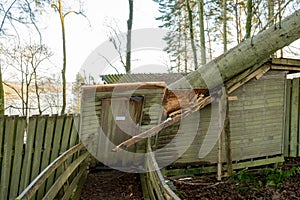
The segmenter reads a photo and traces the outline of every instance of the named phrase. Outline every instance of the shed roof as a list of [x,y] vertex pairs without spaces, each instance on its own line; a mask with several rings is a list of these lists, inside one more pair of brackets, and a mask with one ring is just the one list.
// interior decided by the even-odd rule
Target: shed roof
[[[164,82],[168,85],[173,83],[186,75],[188,75],[184,73],[141,73],[137,74],[114,74],[102,75],[100,76],[105,84],[127,83],[144,82]],[[254,69],[255,70],[256,70],[263,67],[264,65],[268,64],[272,65],[267,70],[267,71],[271,69],[276,70],[282,70],[292,72],[299,72],[300,70],[300,60],[296,59],[282,58],[273,58],[266,61]],[[251,70],[246,70],[243,76],[247,76],[254,72]]]
[[147,73],[149,74],[144,73],[142,74],[114,74],[102,75],[100,76],[106,85],[107,84],[123,83],[138,82],[165,82],[167,85],[172,83],[181,78],[186,74],[182,73]]

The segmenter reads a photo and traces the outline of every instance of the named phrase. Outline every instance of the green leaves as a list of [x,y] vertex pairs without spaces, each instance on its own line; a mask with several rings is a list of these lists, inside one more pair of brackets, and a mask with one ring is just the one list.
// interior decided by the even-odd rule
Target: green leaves
[[[300,167],[298,166],[299,167],[295,167],[288,169],[284,170],[286,169],[276,168],[277,169],[270,168],[258,170],[257,172],[250,172],[246,170],[243,170],[235,174],[231,177],[231,180],[237,181],[239,183],[247,183],[252,184],[247,187],[249,189],[251,185],[252,190],[253,189],[254,189],[262,187],[268,187],[279,188],[284,181],[290,177],[295,175],[300,174]],[[245,186],[242,188],[245,189]]]

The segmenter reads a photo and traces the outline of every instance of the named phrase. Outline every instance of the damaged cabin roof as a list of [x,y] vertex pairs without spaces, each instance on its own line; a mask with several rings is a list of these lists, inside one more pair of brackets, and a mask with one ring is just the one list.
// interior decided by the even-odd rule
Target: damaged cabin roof
[[[164,82],[168,85],[172,84],[173,83],[187,75],[188,74],[182,73],[147,73],[149,74],[143,73],[145,74],[139,73],[141,74],[114,74],[102,75],[100,76],[104,83],[107,84],[125,83],[144,82]],[[300,60],[295,59],[281,58],[272,58],[260,65],[249,69],[244,71],[243,76],[245,77],[251,74],[256,70],[263,67],[264,66],[269,64],[271,66],[267,68],[265,67],[267,69],[265,72],[271,69],[274,70],[281,70],[288,71],[291,73],[296,72],[300,72]]]

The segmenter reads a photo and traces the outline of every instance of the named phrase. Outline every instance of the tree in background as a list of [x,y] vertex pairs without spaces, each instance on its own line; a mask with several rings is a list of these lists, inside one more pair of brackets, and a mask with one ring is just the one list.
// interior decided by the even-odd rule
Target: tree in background
[[195,43],[194,35],[195,29],[192,27],[194,26],[193,23],[193,12],[192,7],[194,7],[196,5],[194,1],[193,3],[191,0],[192,5],[190,4],[190,0],[186,0],[186,5],[188,16],[189,26],[190,38],[193,55],[194,65],[194,70],[197,70],[198,68],[198,62],[197,51]]
[[131,38],[132,32],[133,16],[133,0],[128,0],[129,4],[129,19],[127,21],[127,40],[126,57],[126,73],[130,73],[131,67]]
[[201,65],[207,64],[206,63],[206,53],[205,36],[204,19],[204,0],[198,0],[198,7],[199,23],[199,29],[200,41],[201,57]]
[[[2,39],[7,40],[11,38],[15,38],[17,42],[20,42],[20,36],[18,32],[18,26],[26,27],[29,29],[33,28],[38,34],[40,43],[42,43],[42,37],[36,22],[36,17],[35,13],[41,9],[40,4],[46,2],[45,0],[38,1],[18,0],[12,1],[4,1],[0,2],[0,35]],[[2,68],[4,64],[3,61],[0,65],[0,114],[4,114],[5,108],[4,100],[5,98],[4,94],[3,77],[2,78],[3,73]],[[5,50],[1,46],[5,44],[1,44],[0,51],[2,55]]]
[[[281,20],[284,10],[291,12],[300,7],[296,0],[291,0],[287,1],[283,4],[281,0],[276,1],[268,0],[249,0],[245,1],[241,0],[213,0],[204,2],[204,0],[197,0],[197,9],[190,6],[190,10],[188,5],[194,5],[194,0],[178,0],[174,1],[162,0],[153,0],[159,4],[159,10],[162,15],[155,19],[162,21],[161,27],[169,30],[165,38],[167,45],[165,49],[172,59],[171,62],[176,64],[176,66],[171,65],[171,69],[177,68],[186,69],[186,63],[192,61],[191,57],[193,50],[190,40],[192,35],[186,35],[187,28],[193,33],[196,42],[199,37],[200,45],[194,46],[201,51],[201,64],[206,63],[206,51],[210,55],[207,57],[211,60],[239,43],[243,40],[249,38],[275,23]],[[187,20],[189,16],[185,13],[192,13],[193,24],[189,23],[192,20]],[[193,14],[197,12],[197,17]],[[224,48],[220,48],[222,43]],[[184,67],[178,67],[182,65]]]
[[67,100],[66,93],[66,83],[67,85],[66,76],[67,59],[66,44],[66,37],[65,22],[65,18],[68,14],[72,13],[79,14],[84,16],[82,12],[81,11],[77,12],[72,10],[66,11],[63,10],[63,5],[61,0],[57,0],[57,2],[52,4],[51,3],[51,7],[55,9],[58,13],[60,18],[61,26],[62,39],[62,43],[63,51],[62,49],[63,55],[63,64],[61,72],[62,82],[62,105],[61,114],[63,114],[65,113]]
[[2,72],[2,68],[1,59],[0,61],[0,115],[4,115],[5,111],[5,102],[4,89],[3,85]]
[[175,66],[171,66],[171,69],[177,69],[176,72],[182,72],[182,71],[186,73],[192,70],[194,70],[195,66],[198,66],[198,59],[194,59],[197,57],[197,51],[196,42],[199,40],[196,40],[197,31],[194,27],[196,26],[197,16],[195,11],[197,6],[195,2],[190,0],[171,1],[165,0],[153,0],[159,4],[159,9],[161,16],[155,19],[162,21],[162,25],[159,27],[168,29],[169,31],[164,39],[168,46],[164,49],[171,57],[171,63],[175,63]]
[[246,31],[245,38],[250,38],[251,36],[252,23],[253,11],[253,1],[251,0],[247,0],[247,11],[246,26]]
[[[45,45],[42,46],[38,45],[28,45],[24,46],[18,46],[11,49],[7,49],[5,53],[6,57],[6,63],[7,67],[13,68],[17,74],[15,75],[15,79],[18,79],[19,85],[4,82],[4,84],[15,92],[21,102],[21,114],[24,116],[29,116],[32,110],[36,109],[40,115],[43,113],[41,102],[41,93],[43,89],[41,83],[42,77],[41,66],[43,62],[47,60],[53,55]],[[35,97],[31,95],[35,93]],[[18,108],[17,106],[14,108]]]

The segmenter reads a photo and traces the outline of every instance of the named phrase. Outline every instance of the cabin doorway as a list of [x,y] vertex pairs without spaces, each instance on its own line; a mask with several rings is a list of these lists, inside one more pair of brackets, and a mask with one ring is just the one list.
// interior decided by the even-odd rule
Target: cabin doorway
[[[106,137],[105,150],[105,156],[104,160],[106,165],[116,165],[120,166],[120,164],[124,165],[128,165],[131,160],[128,156],[133,156],[129,153],[125,157],[123,153],[122,156],[118,157],[118,153],[114,152],[111,152],[111,149],[128,139],[129,139],[138,134],[139,134],[140,130],[141,121],[143,104],[144,98],[141,96],[134,96],[129,98],[125,97],[110,98],[102,99],[101,127],[103,132]],[[135,144],[133,146],[127,149],[126,152],[136,152]],[[103,153],[103,149],[101,147],[102,151],[97,153]]]

